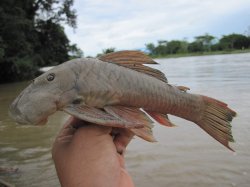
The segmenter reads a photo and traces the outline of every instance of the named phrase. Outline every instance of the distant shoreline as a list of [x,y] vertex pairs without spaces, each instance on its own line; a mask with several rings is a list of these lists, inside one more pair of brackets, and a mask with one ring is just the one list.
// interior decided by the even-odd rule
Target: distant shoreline
[[244,49],[242,50],[223,51],[217,51],[205,52],[189,53],[170,54],[162,55],[150,55],[150,57],[155,58],[176,58],[183,57],[198,56],[202,56],[215,55],[232,54],[233,54],[250,53],[250,49]]

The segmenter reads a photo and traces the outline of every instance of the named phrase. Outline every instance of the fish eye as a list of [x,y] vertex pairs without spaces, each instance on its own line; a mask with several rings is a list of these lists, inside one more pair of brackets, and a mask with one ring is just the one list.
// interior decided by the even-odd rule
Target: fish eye
[[49,81],[53,81],[55,77],[55,74],[54,73],[50,73],[49,75],[48,73],[47,80]]

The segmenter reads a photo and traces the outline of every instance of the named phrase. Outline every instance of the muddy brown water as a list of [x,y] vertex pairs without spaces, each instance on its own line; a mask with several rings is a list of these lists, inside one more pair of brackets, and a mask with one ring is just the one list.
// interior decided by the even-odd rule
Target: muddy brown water
[[[179,127],[167,128],[156,124],[154,128],[154,134],[158,141],[157,143],[148,143],[136,137],[128,147],[126,158],[126,165],[137,187],[150,187],[154,186],[161,187],[209,187],[213,186],[224,187],[229,187],[233,186],[246,187],[250,186],[250,83],[250,54],[244,54],[224,55],[162,59],[156,60],[161,64],[157,67],[167,74],[168,79],[171,84],[182,85],[187,86],[191,88],[190,92],[208,95],[228,103],[231,108],[238,112],[238,115],[233,122],[233,134],[236,141],[230,145],[237,151],[234,153],[228,150],[214,140],[193,123],[174,117],[170,116],[171,121]],[[51,116],[47,125],[42,127],[16,125],[8,116],[8,107],[10,103],[14,98],[27,84],[27,82],[4,84],[0,85],[0,168],[18,168],[18,172],[10,173],[0,173],[0,178],[13,184],[19,187],[27,187],[60,186],[55,171],[53,163],[51,159],[51,146],[56,135],[68,116],[61,112]]]

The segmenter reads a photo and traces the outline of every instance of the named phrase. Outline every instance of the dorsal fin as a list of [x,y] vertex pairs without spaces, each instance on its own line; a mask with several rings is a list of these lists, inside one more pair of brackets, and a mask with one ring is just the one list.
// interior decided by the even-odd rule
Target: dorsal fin
[[135,51],[125,50],[126,51],[121,51],[109,53],[104,55],[98,58],[101,60],[107,62],[111,62],[119,64],[159,64],[156,62],[152,60],[154,59],[152,59],[143,53],[139,51]]
[[142,65],[145,64],[159,64],[156,62],[148,56],[143,53],[139,51],[131,51],[125,50],[127,51],[121,51],[110,53],[107,54],[100,57],[99,58],[101,61],[115,63],[119,65],[123,66],[148,75],[152,76],[162,81],[167,83],[167,79],[164,74],[160,71],[156,69],[146,66]]

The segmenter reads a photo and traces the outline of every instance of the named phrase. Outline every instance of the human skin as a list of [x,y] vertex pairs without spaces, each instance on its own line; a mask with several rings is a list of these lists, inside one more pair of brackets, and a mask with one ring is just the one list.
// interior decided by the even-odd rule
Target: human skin
[[52,151],[52,156],[61,186],[66,187],[134,187],[133,183],[131,178],[125,169],[124,164],[124,154],[126,147],[134,135],[127,130],[119,130],[118,134],[114,136],[111,136],[112,128],[88,123],[71,117],[66,123],[55,140]]

